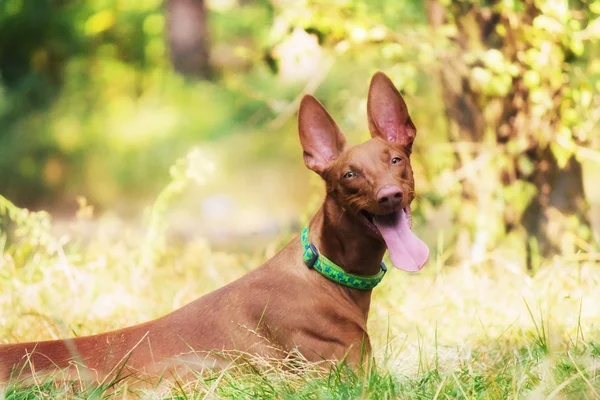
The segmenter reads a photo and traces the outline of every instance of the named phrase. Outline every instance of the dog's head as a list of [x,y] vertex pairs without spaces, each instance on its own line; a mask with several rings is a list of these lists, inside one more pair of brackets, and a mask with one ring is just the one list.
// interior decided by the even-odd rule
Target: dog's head
[[411,232],[412,222],[410,212],[410,205],[414,198],[414,182],[410,159],[412,145],[416,135],[416,129],[408,113],[406,103],[391,81],[385,74],[378,72],[372,78],[369,90],[367,112],[372,139],[357,146],[349,147],[342,132],[323,106],[312,95],[305,96],[300,106],[299,117],[299,132],[306,166],[320,175],[326,182],[328,195],[333,197],[343,209],[364,226],[365,234],[374,236],[385,242],[395,266],[402,269],[413,271],[421,269],[428,257],[429,252],[427,246]]

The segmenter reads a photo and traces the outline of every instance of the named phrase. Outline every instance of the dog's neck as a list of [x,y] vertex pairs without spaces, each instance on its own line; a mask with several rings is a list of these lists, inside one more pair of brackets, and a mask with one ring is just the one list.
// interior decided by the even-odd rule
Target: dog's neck
[[[384,242],[367,233],[367,227],[355,217],[341,207],[333,197],[327,195],[323,205],[312,219],[309,225],[309,240],[314,243],[320,252],[347,272],[361,276],[376,275],[380,270],[380,265],[386,249]],[[371,290],[363,290],[353,289],[336,283],[330,282],[335,287],[341,291],[359,307],[366,321],[370,305]]]
[[358,218],[342,208],[334,198],[328,195],[325,199],[324,204],[311,221],[309,231],[309,240],[314,243],[321,253],[349,273],[364,276],[373,275],[379,272],[382,259],[386,249],[384,242],[376,238],[369,233],[367,228]]

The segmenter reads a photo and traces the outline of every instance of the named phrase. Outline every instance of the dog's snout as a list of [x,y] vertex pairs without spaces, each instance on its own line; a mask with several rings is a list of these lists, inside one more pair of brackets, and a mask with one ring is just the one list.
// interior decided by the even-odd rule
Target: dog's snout
[[379,205],[389,208],[394,208],[399,205],[402,201],[403,195],[402,190],[399,186],[393,185],[391,186],[387,186],[380,189],[377,194],[377,201]]

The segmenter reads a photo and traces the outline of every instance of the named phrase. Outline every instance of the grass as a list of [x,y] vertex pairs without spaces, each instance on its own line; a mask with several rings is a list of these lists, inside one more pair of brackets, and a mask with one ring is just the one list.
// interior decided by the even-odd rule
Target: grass
[[[212,398],[255,399],[380,399],[391,398],[414,399],[587,399],[600,398],[600,306],[598,254],[581,254],[544,261],[535,274],[527,274],[508,251],[495,250],[474,262],[454,261],[454,249],[445,248],[441,236],[425,271],[414,275],[392,270],[374,294],[369,323],[376,366],[364,372],[351,371],[342,364],[325,371],[307,363],[295,369],[253,358],[220,371],[206,371],[189,381],[163,382],[153,389],[132,387],[125,381],[116,380],[99,386],[86,386],[84,381],[38,381],[32,387],[15,381],[0,390],[0,399],[75,398],[160,398],[189,399]],[[150,211],[147,235],[111,216],[93,217],[85,203],[65,234],[54,232],[49,215],[20,209],[0,196],[0,215],[6,223],[0,226],[0,343],[87,335],[142,322],[174,310],[201,295],[232,281],[272,256],[295,232],[286,233],[264,250],[247,253],[217,251],[200,238],[177,244],[167,238],[165,214],[190,180],[203,181],[194,171],[207,170],[194,155],[173,167],[173,180]],[[89,222],[94,221],[91,235]]]
[[[282,368],[259,359],[248,359],[248,365],[200,374],[193,380],[159,384],[151,389],[134,389],[117,380],[100,386],[85,387],[81,382],[44,382],[28,387],[10,386],[3,394],[6,399],[52,398],[158,398],[186,399],[221,398],[244,399],[294,399],[298,398],[319,399],[455,399],[459,398],[488,399],[532,398],[559,399],[599,398],[600,386],[598,379],[599,347],[593,343],[581,342],[578,347],[550,353],[539,340],[525,343],[521,346],[494,344],[478,346],[450,363],[438,359],[439,353],[421,361],[428,365],[415,374],[403,373],[391,365],[400,360],[382,360],[383,364],[360,374],[340,364],[327,372],[305,365],[301,372]],[[261,370],[255,367],[262,364]]]

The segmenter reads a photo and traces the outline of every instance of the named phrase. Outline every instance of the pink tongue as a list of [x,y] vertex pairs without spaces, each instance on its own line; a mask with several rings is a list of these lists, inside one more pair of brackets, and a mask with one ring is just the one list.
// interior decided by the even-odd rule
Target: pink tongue
[[429,255],[429,250],[426,244],[413,233],[410,227],[408,217],[403,209],[392,216],[375,216],[373,222],[380,232],[387,246],[392,262],[394,266],[405,271],[414,272],[421,270],[428,259]]

